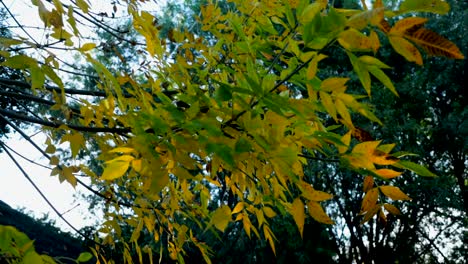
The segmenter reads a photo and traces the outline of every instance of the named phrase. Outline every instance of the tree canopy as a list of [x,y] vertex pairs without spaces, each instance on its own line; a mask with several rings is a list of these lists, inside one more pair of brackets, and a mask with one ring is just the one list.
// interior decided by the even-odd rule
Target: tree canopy
[[[21,71],[26,81],[1,78],[0,83],[20,88],[14,95],[44,105],[36,112],[1,107],[0,118],[15,130],[22,133],[12,120],[40,124],[47,137],[45,150],[40,149],[52,167],[51,175],[74,186],[81,184],[103,199],[105,217],[94,239],[93,254],[105,263],[104,246],[121,244],[124,260],[129,263],[135,254],[141,263],[146,258],[153,260],[154,253],[182,262],[187,253],[196,249],[207,263],[213,253],[202,235],[208,232],[221,239],[225,231],[235,227],[249,237],[267,241],[272,251],[276,255],[275,219],[291,216],[302,238],[308,216],[319,223],[335,224],[322,203],[331,199],[350,199],[346,193],[357,192],[354,185],[342,185],[342,191],[332,193],[317,182],[321,175],[307,175],[304,169],[312,164],[339,164],[339,169],[360,177],[363,193],[359,203],[358,222],[383,221],[401,213],[392,201],[412,200],[396,183],[407,184],[398,180],[406,170],[428,177],[437,177],[433,172],[409,157],[410,153],[390,142],[391,135],[376,139],[361,127],[383,125],[374,109],[375,87],[384,88],[398,97],[398,90],[386,72],[391,68],[380,53],[390,50],[410,62],[423,66],[422,49],[427,55],[459,59],[465,58],[455,44],[425,26],[429,18],[414,15],[420,13],[447,14],[450,5],[443,1],[405,0],[398,7],[388,8],[379,0],[369,8],[364,1],[356,9],[337,8],[325,1],[252,1],[203,2],[190,27],[183,23],[164,29],[153,13],[144,10],[144,1],[115,2],[113,12],[122,7],[132,22],[128,28],[111,27],[100,21],[88,2],[81,0],[68,5],[60,1],[34,0],[49,38],[45,44],[32,39],[5,36],[0,39],[2,66]],[[92,72],[75,74],[89,79],[98,89],[87,88],[84,82],[71,89],[67,84],[73,83],[65,64],[53,51],[58,48],[65,49],[92,67]],[[117,44],[95,43],[86,38],[79,24],[85,21],[93,23],[121,42]],[[113,49],[118,59],[110,63],[98,51]],[[341,56],[340,63],[346,63],[351,71],[341,72],[341,66],[329,62]],[[120,53],[118,45],[127,45],[134,54]],[[92,189],[81,177],[99,184],[101,190]],[[336,169],[321,172],[339,177]],[[124,227],[130,227],[130,236],[123,236]],[[153,240],[142,239],[142,234],[150,234]],[[57,151],[64,142],[70,147]]]

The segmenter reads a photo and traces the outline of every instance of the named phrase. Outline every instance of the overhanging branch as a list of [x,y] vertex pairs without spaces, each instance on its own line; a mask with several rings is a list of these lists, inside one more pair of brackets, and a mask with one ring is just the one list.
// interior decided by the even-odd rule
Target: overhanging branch
[[89,127],[70,124],[64,123],[57,123],[24,115],[13,111],[0,108],[0,118],[8,117],[13,119],[41,125],[49,127],[57,128],[64,125],[74,130],[84,132],[96,133],[100,132],[107,133],[126,134],[132,131],[130,128],[121,128],[99,127]]

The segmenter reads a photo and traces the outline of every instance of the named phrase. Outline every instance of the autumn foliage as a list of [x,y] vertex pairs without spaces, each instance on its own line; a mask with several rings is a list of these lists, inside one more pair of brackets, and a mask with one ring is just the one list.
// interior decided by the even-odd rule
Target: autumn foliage
[[[46,154],[54,168],[51,174],[75,186],[82,183],[75,174],[83,174],[106,187],[107,209],[94,254],[101,260],[99,244],[113,244],[122,239],[120,224],[133,226],[133,233],[124,248],[125,261],[131,262],[130,250],[135,250],[140,257],[153,254],[151,247],[139,243],[140,234],[147,231],[172,259],[183,262],[185,245],[190,244],[199,249],[206,262],[210,262],[210,249],[186,223],[188,219],[207,232],[223,232],[232,222],[241,222],[246,235],[266,239],[275,252],[275,230],[270,229],[269,220],[280,215],[292,215],[301,235],[308,216],[323,224],[334,224],[321,203],[333,198],[333,194],[316,189],[304,177],[303,165],[313,161],[339,162],[344,168],[358,172],[363,177],[362,224],[375,216],[384,222],[388,214],[401,214],[391,201],[411,199],[398,187],[392,185],[392,180],[408,170],[423,176],[436,176],[423,166],[404,159],[405,153],[393,153],[394,144],[372,139],[369,133],[353,124],[353,120],[359,115],[381,125],[365,98],[370,98],[373,84],[380,83],[397,96],[399,92],[385,72],[391,67],[378,58],[382,40],[387,39],[394,50],[410,62],[423,65],[420,49],[429,55],[460,59],[464,57],[453,43],[425,27],[426,18],[413,16],[416,12],[448,13],[449,7],[444,1],[405,0],[397,10],[387,10],[380,0],[360,10],[337,9],[330,6],[327,1],[244,1],[230,0],[227,10],[214,1],[202,6],[199,21],[204,37],[183,28],[171,29],[167,38],[162,38],[152,13],[139,10],[139,1],[127,0],[128,12],[145,50],[138,55],[142,64],[131,72],[112,72],[92,55],[100,47],[93,43],[83,43],[75,18],[77,11],[89,13],[89,4],[82,0],[68,6],[54,0],[52,6],[36,0],[40,18],[51,31],[51,36],[73,49],[93,67],[98,76],[99,100],[90,100],[85,92],[70,105],[64,81],[56,72],[61,66],[57,58],[24,39],[0,39],[1,55],[6,58],[2,65],[23,70],[31,84],[31,92],[39,97],[50,98],[56,103],[49,110],[61,112],[59,119],[49,120],[47,110],[40,114],[40,120],[48,136]],[[347,56],[357,78],[363,88],[361,93],[350,93],[347,86],[353,76],[343,77],[322,75],[320,65],[326,62],[330,46],[337,46]],[[68,143],[74,165],[66,165],[55,151],[58,144]],[[92,170],[87,159],[96,157],[90,146],[97,146],[103,172]],[[233,198],[229,204],[213,204],[212,196],[227,190]],[[34,55],[10,55],[10,48],[28,46],[38,50]],[[0,109],[0,117],[15,118],[10,112]],[[120,202],[122,198],[132,200],[130,204]]]

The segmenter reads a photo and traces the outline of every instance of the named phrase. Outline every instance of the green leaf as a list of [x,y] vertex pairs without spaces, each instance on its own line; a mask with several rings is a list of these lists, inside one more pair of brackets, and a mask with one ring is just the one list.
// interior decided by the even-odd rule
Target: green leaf
[[84,253],[81,253],[77,259],[77,262],[86,262],[92,259],[93,255],[91,253],[87,252],[82,252]]
[[232,98],[232,92],[231,88],[228,85],[222,84],[216,90],[216,94],[215,96],[216,100],[221,101],[219,102],[231,100]]
[[436,177],[438,176],[427,169],[427,168],[423,166],[413,162],[404,160],[400,160],[399,162],[393,165],[394,166],[410,170],[417,174],[421,176],[432,177]]
[[398,94],[392,82],[388,76],[380,69],[375,66],[369,66],[368,68],[369,72],[381,82],[386,87],[393,93],[397,96],[398,96]]
[[446,1],[440,0],[406,0],[401,3],[398,13],[403,14],[401,13],[416,12],[428,12],[438,14],[446,14],[450,11],[450,7],[448,3]]
[[224,205],[216,209],[216,210],[213,214],[211,220],[211,224],[212,224],[223,233],[231,220],[231,210],[228,205]]

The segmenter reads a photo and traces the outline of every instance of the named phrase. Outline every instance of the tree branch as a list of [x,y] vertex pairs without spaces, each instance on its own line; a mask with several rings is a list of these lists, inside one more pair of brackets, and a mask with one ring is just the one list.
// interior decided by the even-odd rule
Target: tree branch
[[100,132],[107,133],[114,133],[123,135],[131,132],[131,128],[120,128],[98,127],[89,127],[70,124],[62,123],[57,123],[27,116],[10,110],[0,108],[0,117],[6,120],[6,117],[31,123],[42,125],[49,127],[57,128],[64,125],[74,130],[84,132],[96,133]]

